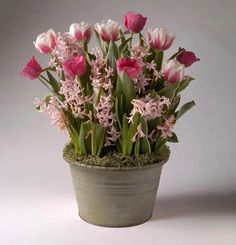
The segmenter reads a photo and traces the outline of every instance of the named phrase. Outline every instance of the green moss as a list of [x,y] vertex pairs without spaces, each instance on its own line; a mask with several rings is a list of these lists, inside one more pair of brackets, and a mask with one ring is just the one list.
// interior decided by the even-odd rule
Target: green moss
[[117,152],[113,149],[108,150],[104,156],[100,157],[93,156],[89,155],[85,156],[79,156],[76,152],[74,147],[72,143],[68,144],[64,147],[63,155],[64,159],[68,162],[77,163],[91,166],[112,167],[118,168],[127,167],[139,167],[148,165],[152,165],[160,162],[164,162],[168,160],[170,153],[169,147],[165,147],[160,154],[151,153],[149,154],[142,154],[137,157],[133,156],[131,157],[122,155],[122,154]]

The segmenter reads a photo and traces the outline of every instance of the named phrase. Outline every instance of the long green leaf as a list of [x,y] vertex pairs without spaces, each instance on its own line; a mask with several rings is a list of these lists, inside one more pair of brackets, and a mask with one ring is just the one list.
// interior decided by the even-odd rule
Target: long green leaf
[[175,113],[176,120],[177,120],[182,116],[195,105],[195,102],[193,101],[191,101],[183,105],[180,109],[180,110]]
[[68,124],[69,131],[71,139],[77,153],[80,154],[80,149],[79,136],[76,130],[75,129],[72,125],[73,124]]
[[140,120],[142,127],[142,131],[144,132],[145,136],[145,137],[140,138],[140,144],[141,152],[144,153],[151,153],[151,148],[147,135],[148,137],[148,129],[147,122],[141,117],[140,116]]
[[92,126],[92,155],[97,156],[99,156],[101,152],[104,143],[105,133],[105,129],[101,127],[98,123],[93,123]]
[[53,90],[57,95],[60,89],[60,85],[59,83],[49,71],[48,70],[46,71],[49,81],[49,82],[52,87]]
[[172,136],[167,139],[167,142],[175,143],[179,143],[177,135],[173,132],[172,131]]
[[126,72],[121,72],[121,73],[118,77],[117,81],[116,94],[123,94],[124,96],[124,110],[128,116],[131,110],[131,102],[135,97],[135,91],[133,83],[128,77],[125,73]]

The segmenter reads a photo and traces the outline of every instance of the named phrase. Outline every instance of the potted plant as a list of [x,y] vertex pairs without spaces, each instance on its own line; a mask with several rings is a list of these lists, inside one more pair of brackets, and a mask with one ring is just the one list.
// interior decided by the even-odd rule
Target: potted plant
[[[82,219],[97,225],[113,227],[129,226],[143,223],[151,217],[163,164],[168,160],[170,152],[167,146],[168,142],[178,142],[177,136],[173,131],[173,127],[182,115],[192,107],[195,103],[191,101],[179,107],[180,101],[180,94],[189,84],[193,78],[185,73],[185,68],[198,60],[194,53],[181,48],[164,62],[164,51],[170,48],[176,37],[164,28],[149,29],[145,36],[141,33],[148,19],[140,14],[129,12],[124,15],[124,31],[115,21],[107,20],[92,26],[84,22],[71,24],[69,32],[63,33],[57,33],[52,29],[39,35],[34,43],[37,50],[43,54],[49,54],[50,59],[47,67],[43,69],[33,56],[21,73],[31,79],[38,78],[51,92],[45,98],[34,100],[38,111],[47,113],[56,127],[68,134],[69,143],[65,146],[63,156],[70,166],[80,215]],[[93,31],[100,47],[91,50],[88,46]]]

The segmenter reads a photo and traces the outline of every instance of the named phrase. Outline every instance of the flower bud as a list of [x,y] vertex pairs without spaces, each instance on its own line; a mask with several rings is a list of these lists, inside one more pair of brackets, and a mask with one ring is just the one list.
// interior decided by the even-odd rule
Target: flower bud
[[81,76],[85,74],[86,70],[86,60],[84,56],[76,56],[72,58],[63,62],[63,69],[66,75],[68,75],[70,77],[75,77],[76,75]]
[[38,77],[39,77],[40,73],[42,72],[42,68],[37,61],[34,56],[28,61],[28,63],[27,64],[20,73],[20,75],[26,76],[27,77],[32,80]]
[[164,79],[170,83],[177,83],[175,82],[179,81],[183,80],[184,74],[184,65],[183,65],[179,62],[176,60],[170,60],[165,66],[162,72],[162,75]]
[[95,25],[95,29],[100,35],[103,41],[107,42],[112,41],[116,41],[118,38],[120,30],[120,28],[117,22],[115,22],[109,19],[109,20],[104,21],[100,23],[96,23]]
[[132,12],[127,12],[124,17],[124,26],[125,26],[127,30],[132,32],[137,33],[141,32],[145,25],[147,20],[147,17],[145,17],[140,14],[136,14]]
[[116,61],[117,70],[118,74],[120,74],[123,70],[126,74],[131,80],[135,78],[141,73],[142,69],[141,65],[139,61],[133,58],[121,58]]
[[200,60],[200,59],[196,57],[196,56],[193,52],[189,51],[187,51],[183,48],[179,48],[179,53],[176,58],[178,61],[186,67],[192,66],[191,65],[195,62]]
[[55,33],[53,29],[49,29],[48,31],[39,35],[34,43],[34,44],[36,48],[40,53],[45,54],[49,53],[53,50],[56,45],[57,34]]
[[74,23],[70,26],[69,33],[72,37],[78,41],[80,41],[87,40],[85,41],[89,42],[92,34],[92,29],[90,24],[83,22],[79,22],[81,23]]
[[169,49],[172,44],[175,38],[176,37],[165,29],[163,28],[157,28],[153,30],[148,30],[148,37],[147,37],[150,47],[157,50],[163,51]]

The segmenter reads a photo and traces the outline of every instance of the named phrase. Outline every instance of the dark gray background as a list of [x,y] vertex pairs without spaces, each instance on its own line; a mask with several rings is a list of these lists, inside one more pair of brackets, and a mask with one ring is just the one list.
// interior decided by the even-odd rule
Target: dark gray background
[[[0,0],[0,7],[0,113],[0,191],[0,243],[4,245],[79,244],[168,244],[235,244],[236,212],[236,179],[235,144],[236,134],[235,127],[236,81],[235,76],[236,34],[236,0],[197,0],[160,1],[156,0],[135,1],[129,0],[124,1],[112,0],[107,1],[75,0],[60,1]],[[128,10],[139,12],[148,17],[147,28],[163,26],[175,33],[177,37],[170,51],[174,52],[179,46],[195,51],[202,60],[187,70],[196,79],[183,94],[183,103],[194,98],[197,106],[180,120],[175,130],[181,143],[171,146],[172,153],[170,161],[164,167],[158,195],[158,204],[155,208],[152,220],[144,225],[132,228],[118,229],[100,228],[86,224],[77,217],[77,209],[68,167],[62,158],[62,150],[67,138],[49,125],[47,117],[34,111],[33,98],[43,96],[47,92],[38,81],[30,81],[18,75],[21,69],[33,54],[46,66],[47,59],[36,51],[32,43],[38,34],[52,27],[57,31],[67,31],[71,23],[84,20],[93,24],[107,18],[111,18],[122,24],[122,15]]]

